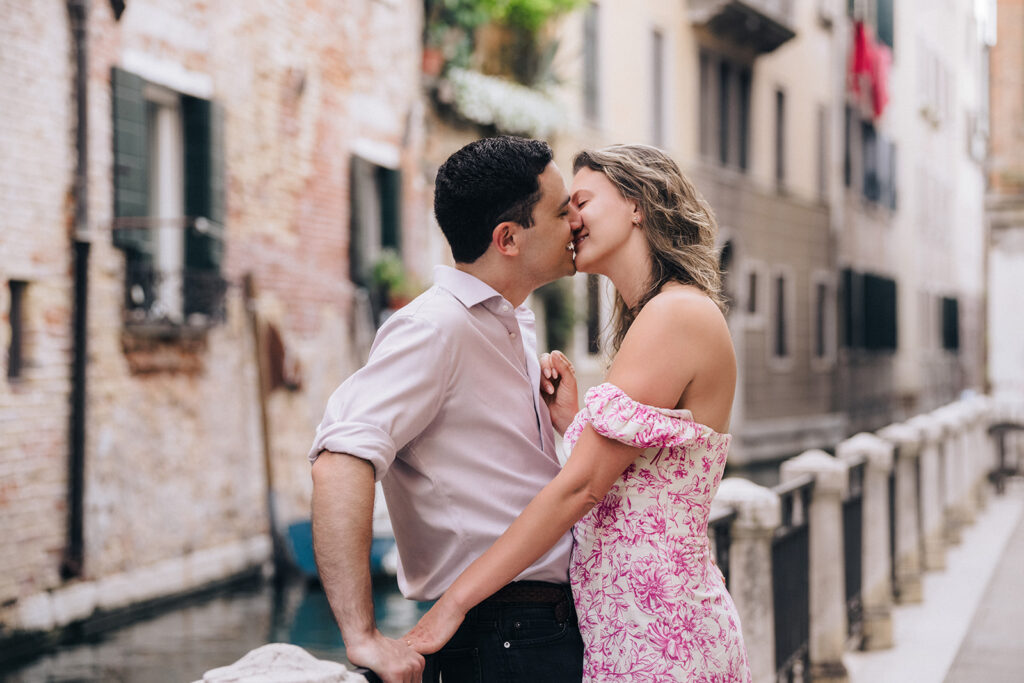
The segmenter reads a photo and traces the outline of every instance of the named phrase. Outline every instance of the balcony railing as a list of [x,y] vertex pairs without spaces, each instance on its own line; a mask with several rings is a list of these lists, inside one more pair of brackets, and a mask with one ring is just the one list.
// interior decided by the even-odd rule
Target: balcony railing
[[693,24],[705,28],[717,37],[743,47],[750,47],[759,53],[768,53],[795,37],[793,0],[690,0],[690,19]]
[[776,529],[772,545],[773,591],[775,630],[775,655],[778,681],[788,683],[809,680],[810,603],[809,586],[810,547],[809,530],[809,512],[815,481],[811,476],[805,476],[774,488],[780,499],[781,509],[781,525]]
[[224,302],[227,284],[219,269],[223,250],[223,227],[202,217],[158,218],[146,217],[116,218],[113,228],[114,243],[125,252],[124,305],[124,325],[139,328],[169,329],[176,328],[206,328],[225,319]]

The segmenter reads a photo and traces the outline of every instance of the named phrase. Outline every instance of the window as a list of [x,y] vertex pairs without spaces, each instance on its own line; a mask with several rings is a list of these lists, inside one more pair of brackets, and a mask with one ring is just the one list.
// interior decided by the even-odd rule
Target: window
[[825,105],[819,105],[817,111],[817,188],[819,198],[823,200],[827,199],[828,189],[828,150],[829,138],[827,134],[828,127],[827,108]]
[[745,172],[748,168],[749,140],[749,117],[751,82],[751,73],[749,68],[740,68],[739,75],[738,139],[739,165],[740,169]]
[[852,168],[852,135],[853,115],[851,106],[847,104],[844,108],[844,118],[843,141],[844,145],[843,154],[843,176],[844,186],[848,188],[852,186],[853,171]]
[[880,41],[885,44],[892,50],[894,46],[894,0],[877,0],[876,10],[877,36]]
[[874,126],[872,122],[862,119],[861,126],[863,181],[862,187],[865,199],[872,201],[878,201],[881,196],[880,184],[879,180],[878,145]]
[[584,14],[583,59],[583,101],[585,118],[592,123],[600,121],[600,82],[599,59],[600,54],[599,7],[595,2],[588,6]]
[[719,62],[718,75],[718,152],[719,160],[722,165],[727,165],[730,160],[729,149],[730,127],[730,120],[732,113],[730,106],[730,92],[732,80],[732,70],[730,64],[724,60]]
[[769,366],[779,370],[787,370],[792,367],[794,328],[794,316],[795,292],[793,288],[794,278],[791,270],[785,266],[772,269],[768,283],[769,301]]
[[815,327],[814,342],[814,357],[819,358],[824,357],[826,350],[826,341],[825,337],[826,323],[826,313],[827,287],[822,283],[816,283],[814,294],[815,307],[814,314]]
[[836,305],[835,292],[832,275],[825,271],[818,271],[813,276],[811,296],[812,346],[812,353],[811,364],[812,368],[820,370],[828,369],[833,364],[835,356]]
[[22,375],[24,360],[24,301],[27,282],[12,280],[9,283],[9,311],[8,318],[10,329],[9,344],[7,358],[7,376],[9,380],[19,379]]
[[766,312],[768,275],[762,262],[751,260],[745,260],[737,286],[739,299],[737,304],[744,315],[745,325],[748,329],[763,328]]
[[785,183],[786,166],[785,159],[785,147],[786,143],[785,136],[785,93],[781,88],[776,90],[775,105],[775,177],[778,188],[782,188]]
[[125,322],[202,325],[224,318],[223,299],[225,284],[219,270],[223,259],[224,187],[223,112],[219,104],[203,99],[184,95],[148,82],[136,75],[114,68],[112,72],[114,171],[114,242],[125,254]]
[[387,248],[400,254],[401,194],[401,172],[378,165],[359,156],[352,156],[350,164],[350,192],[349,277],[356,285],[370,287],[373,267]]
[[593,354],[599,354],[601,350],[600,287],[599,275],[594,274],[587,274],[587,333],[588,353]]
[[864,200],[896,210],[898,197],[897,186],[898,179],[897,148],[894,142],[875,128],[873,121],[861,118],[853,107],[846,105],[844,113],[844,139],[843,178],[845,187],[862,194]]
[[699,114],[699,123],[700,129],[698,137],[701,155],[705,157],[712,156],[713,145],[710,135],[713,126],[715,107],[713,100],[712,75],[713,64],[711,56],[706,52],[702,50],[699,57],[700,79]]
[[863,281],[864,328],[864,347],[869,350],[895,350],[897,346],[897,288],[895,280],[865,273]]
[[948,297],[941,297],[942,343],[942,348],[949,351],[958,352],[960,347],[959,338],[959,324],[958,301],[956,298]]
[[748,314],[755,315],[759,312],[758,281],[758,273],[755,271],[750,271],[747,276],[746,299],[746,311]]
[[748,65],[737,63],[706,50],[700,50],[699,142],[701,155],[723,166],[731,166],[746,172],[749,162],[749,118],[751,79],[751,72]]
[[785,278],[781,275],[777,275],[773,282],[775,302],[774,312],[775,316],[775,321],[773,337],[773,352],[776,357],[785,357],[789,355],[788,332],[786,309],[787,303]]
[[652,63],[651,67],[652,81],[652,96],[651,100],[652,112],[652,141],[655,146],[665,147],[665,65],[664,40],[662,32],[656,28],[652,32]]
[[890,278],[844,269],[842,273],[843,335],[843,345],[849,348],[861,348],[872,351],[897,349],[897,283]]

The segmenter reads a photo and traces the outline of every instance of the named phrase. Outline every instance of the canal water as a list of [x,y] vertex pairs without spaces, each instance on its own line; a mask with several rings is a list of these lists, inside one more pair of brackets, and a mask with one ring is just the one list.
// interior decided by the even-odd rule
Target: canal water
[[[7,672],[0,668],[0,681],[7,683],[71,682],[186,683],[201,679],[204,671],[233,663],[252,649],[271,642],[285,642],[301,646],[319,658],[348,664],[343,643],[323,591],[319,586],[295,583],[276,591],[269,583],[260,582],[199,600],[189,600],[181,607],[70,643]],[[430,605],[404,600],[392,581],[373,588],[378,627],[388,636],[398,637],[412,627]]]

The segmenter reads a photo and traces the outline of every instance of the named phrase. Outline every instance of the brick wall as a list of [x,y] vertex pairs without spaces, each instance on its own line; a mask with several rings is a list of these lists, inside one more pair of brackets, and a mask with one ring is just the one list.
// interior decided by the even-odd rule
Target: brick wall
[[[0,68],[0,226],[0,361],[4,371],[0,379],[0,527],[5,551],[0,552],[0,604],[55,583],[64,539],[64,496],[66,473],[66,436],[69,405],[71,281],[70,277],[68,196],[74,159],[69,152],[72,143],[71,58],[68,48],[69,31],[64,4],[56,1],[25,4],[4,0],[0,4],[0,45],[4,45]],[[19,379],[8,380],[7,355],[11,340],[9,280],[27,281],[23,311],[24,335],[23,373]]]
[[[429,198],[419,177],[422,133],[419,78],[420,5],[412,0],[284,3],[261,0],[243,3],[138,1],[116,22],[107,3],[91,3],[89,99],[91,257],[85,511],[85,579],[96,579],[263,534],[267,528],[255,356],[241,290],[243,274],[254,273],[260,314],[275,325],[303,380],[298,390],[276,390],[269,398],[271,449],[283,518],[308,515],[310,482],[305,455],[328,395],[360,362],[352,340],[352,287],[348,280],[348,161],[355,148],[385,149],[404,169],[403,239],[411,245],[423,240]],[[0,387],[0,525],[5,531],[0,557],[0,604],[58,586],[59,557],[64,541],[70,346],[69,190],[73,159],[70,39],[63,2],[20,4],[2,0],[4,60],[0,62],[0,118],[5,151],[0,166],[6,208],[0,213],[0,275],[30,280],[31,363],[21,384]],[[204,86],[225,109],[227,181],[226,257],[227,320],[197,340],[161,342],[126,334],[122,319],[124,256],[111,242],[113,161],[110,75],[112,66],[146,71],[138,74],[173,89]],[[0,290],[0,310],[7,312],[6,289]]]

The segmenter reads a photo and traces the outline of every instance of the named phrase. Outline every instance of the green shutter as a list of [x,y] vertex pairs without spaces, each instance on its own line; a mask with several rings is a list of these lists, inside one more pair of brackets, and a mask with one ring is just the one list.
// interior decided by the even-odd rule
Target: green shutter
[[378,166],[377,172],[380,190],[381,214],[381,248],[391,248],[401,252],[400,236],[402,188],[401,171]]
[[185,146],[185,214],[192,219],[186,232],[185,259],[187,269],[201,271],[219,271],[223,256],[225,208],[224,191],[224,171],[223,108],[210,101],[183,95],[182,100]]
[[877,36],[880,41],[887,45],[890,49],[894,49],[894,13],[893,0],[878,0],[877,5]]
[[188,96],[182,96],[182,111],[185,149],[184,166],[185,213],[190,218],[185,233],[185,268],[184,279],[185,315],[196,313],[223,320],[225,283],[220,273],[224,250],[225,197],[224,110],[219,104],[206,100]]
[[[149,216],[149,159],[147,121],[147,106],[143,93],[145,82],[142,78],[114,67],[111,75],[112,89],[113,141],[114,164],[113,173],[114,199],[114,213],[120,226],[133,223],[122,219],[145,218]],[[144,222],[140,222],[134,227],[119,227],[113,233],[114,244],[119,248],[136,251],[139,257],[152,256],[153,247],[151,234]]]

